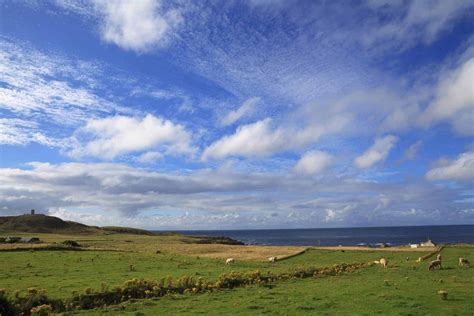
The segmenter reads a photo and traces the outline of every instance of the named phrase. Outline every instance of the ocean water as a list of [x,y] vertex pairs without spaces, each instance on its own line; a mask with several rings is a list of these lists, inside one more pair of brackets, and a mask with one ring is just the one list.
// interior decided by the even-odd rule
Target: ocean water
[[191,235],[218,236],[226,236],[243,242],[247,244],[276,245],[317,246],[352,246],[364,244],[370,246],[374,246],[378,243],[385,243],[393,245],[405,245],[411,243],[419,243],[430,239],[435,243],[447,244],[460,243],[474,243],[474,225],[454,225],[452,226],[425,226],[391,227],[348,228],[312,229],[283,229],[261,230],[233,230],[177,231],[179,233]]

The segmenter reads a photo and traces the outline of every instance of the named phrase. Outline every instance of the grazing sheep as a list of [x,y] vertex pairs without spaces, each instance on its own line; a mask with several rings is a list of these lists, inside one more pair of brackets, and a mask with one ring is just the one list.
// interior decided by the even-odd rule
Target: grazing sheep
[[383,266],[385,268],[386,268],[388,264],[388,260],[384,258],[383,258],[379,260],[375,260],[374,262],[375,264],[379,264]]
[[468,259],[466,258],[464,258],[460,257],[459,260],[459,266],[470,266],[470,263]]
[[277,261],[277,257],[275,256],[271,257],[269,257],[268,260],[270,262],[276,262]]
[[421,262],[422,261],[422,257],[417,257],[419,258],[415,261],[417,262]]
[[228,265],[233,264],[235,263],[235,259],[233,258],[228,258],[227,260],[226,258],[225,264]]
[[440,269],[442,268],[441,262],[442,261],[437,259],[432,261],[429,264],[429,270],[431,270],[437,267]]

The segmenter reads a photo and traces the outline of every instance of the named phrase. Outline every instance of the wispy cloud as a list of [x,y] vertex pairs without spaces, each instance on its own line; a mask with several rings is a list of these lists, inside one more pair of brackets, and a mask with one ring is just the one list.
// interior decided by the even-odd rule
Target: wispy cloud
[[474,128],[472,128],[472,122],[474,118],[474,58],[470,58],[460,66],[444,75],[440,80],[436,92],[435,98],[422,115],[419,122],[425,126],[429,126],[440,121],[448,121],[452,122],[455,131],[462,135],[474,136]]
[[[363,34],[362,40],[365,45],[392,48],[406,49],[420,42],[427,44],[434,42],[440,35],[444,31],[448,30],[457,19],[463,16],[469,16],[468,12],[474,8],[474,1],[467,0],[441,1],[443,0],[433,1],[426,0],[405,2],[401,1],[385,1],[373,0],[365,2],[373,14],[365,23],[366,30]],[[386,17],[382,23],[379,18],[383,16]]]
[[420,140],[419,140],[408,147],[404,154],[402,158],[402,160],[412,160],[416,159],[417,156],[419,151],[423,144],[424,143]]
[[37,143],[48,146],[53,147],[60,147],[60,145],[57,141],[46,136],[42,133],[38,131],[38,125],[34,122],[28,121],[20,119],[10,118],[0,118],[0,145],[25,145],[31,143]]
[[474,151],[461,153],[457,158],[451,161],[447,160],[443,160],[439,161],[437,166],[429,170],[426,174],[426,178],[430,180],[470,180],[474,179]]
[[250,115],[251,113],[255,111],[255,107],[261,102],[261,98],[259,97],[253,97],[248,99],[239,107],[239,108],[228,113],[221,121],[224,126],[229,125],[234,123],[243,117],[246,116]]
[[[92,118],[115,113],[131,113],[131,109],[120,106],[98,95],[94,87],[100,84],[94,75],[97,71],[97,65],[80,61],[73,61],[61,56],[53,56],[44,54],[26,45],[0,39],[0,109],[5,115],[13,119],[8,125],[10,129],[14,128],[21,133],[16,134],[9,133],[9,144],[32,142],[36,140],[44,143],[44,138],[30,138],[36,134],[43,134],[46,138],[59,140],[59,138],[68,136],[62,128],[72,128]],[[25,134],[25,121],[29,121],[29,129]],[[57,131],[54,136],[49,134],[53,131]],[[44,126],[49,126],[45,131]],[[5,123],[3,130],[5,135]]]
[[377,163],[386,159],[390,152],[397,142],[398,138],[392,135],[387,135],[387,136],[376,139],[373,145],[366,150],[363,154],[359,156],[354,160],[354,164],[361,169],[366,169],[371,167]]

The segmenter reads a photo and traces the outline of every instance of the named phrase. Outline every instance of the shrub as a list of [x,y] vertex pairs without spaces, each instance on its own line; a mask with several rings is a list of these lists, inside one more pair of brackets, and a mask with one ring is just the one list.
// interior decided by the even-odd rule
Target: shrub
[[10,300],[8,298],[4,289],[0,289],[0,315],[10,316],[11,315],[15,315],[15,308],[13,302]]
[[50,311],[56,311],[60,312],[64,310],[63,302],[58,299],[49,299],[46,294],[45,290],[39,290],[36,288],[29,288],[25,297],[21,296],[17,290],[13,299],[6,298],[6,294],[0,295],[0,315],[48,315]]
[[68,247],[74,248],[75,247],[81,247],[81,245],[77,242],[73,240],[66,240],[62,242],[62,244]]
[[49,315],[52,311],[52,309],[51,305],[45,304],[38,306],[31,309],[31,313],[32,315],[45,316]]

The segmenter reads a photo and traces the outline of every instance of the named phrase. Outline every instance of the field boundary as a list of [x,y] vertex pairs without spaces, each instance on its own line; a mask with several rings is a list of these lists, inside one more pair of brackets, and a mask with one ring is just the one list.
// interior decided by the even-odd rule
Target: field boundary
[[292,254],[285,256],[277,258],[277,261],[282,261],[290,259],[294,257],[299,256],[306,253],[309,249],[310,248],[307,248],[294,254]]
[[436,250],[428,254],[423,257],[421,257],[422,261],[424,261],[440,253],[441,253],[441,251],[445,248],[444,244],[443,246],[438,247]]

